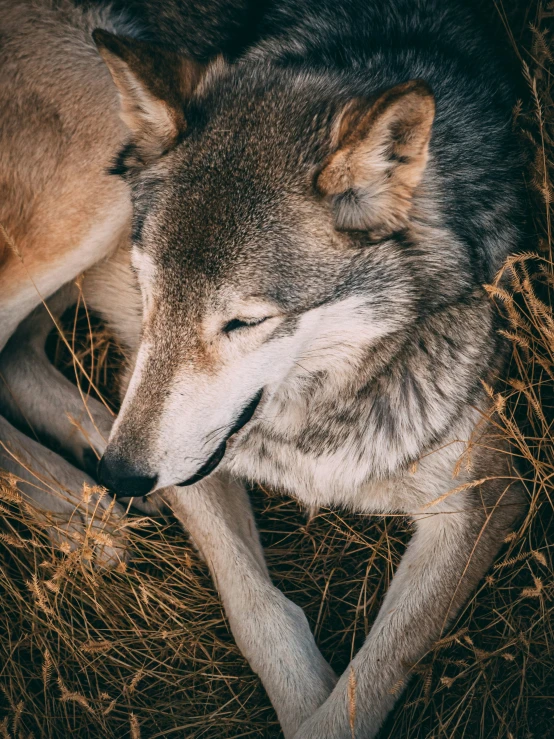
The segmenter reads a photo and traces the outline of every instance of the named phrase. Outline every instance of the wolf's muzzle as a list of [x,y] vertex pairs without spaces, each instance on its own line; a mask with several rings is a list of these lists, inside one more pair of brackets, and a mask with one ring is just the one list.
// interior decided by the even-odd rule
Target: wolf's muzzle
[[200,481],[214,471],[224,457],[226,450],[227,441],[247,424],[251,420],[262,397],[263,389],[261,389],[247,405],[242,411],[224,439],[209,459],[200,468],[196,473],[185,481],[177,485],[183,487],[192,485]]

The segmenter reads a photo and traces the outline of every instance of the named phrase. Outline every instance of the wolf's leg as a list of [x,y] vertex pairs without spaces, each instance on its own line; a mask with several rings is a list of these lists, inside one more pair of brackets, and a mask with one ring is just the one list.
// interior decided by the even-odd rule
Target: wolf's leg
[[78,289],[73,285],[67,285],[47,302],[48,310],[42,304],[20,325],[0,355],[0,411],[19,425],[24,424],[33,432],[54,441],[65,451],[70,452],[79,463],[84,464],[87,453],[98,458],[102,455],[111,429],[113,414],[101,403],[83,394],[51,364],[45,352],[45,343],[50,332],[65,309],[76,302]]
[[[416,522],[416,530],[400,564],[374,624],[363,646],[339,680],[330,697],[300,729],[295,739],[370,739],[375,736],[404,686],[411,665],[416,664],[433,645],[489,567],[519,509],[511,491],[505,496],[496,512],[474,509],[483,503],[477,495],[455,496],[460,510],[420,516]],[[482,491],[483,499],[499,499]]]
[[219,592],[237,645],[261,680],[275,708],[285,736],[291,739],[300,726],[325,700],[335,684],[335,675],[318,650],[303,611],[272,585],[267,570],[248,496],[243,486],[227,477],[216,476],[183,491],[175,488],[164,491],[164,497],[206,559]]
[[0,415],[0,468],[4,474],[11,476],[23,498],[33,505],[42,519],[51,538],[62,549],[72,549],[85,542],[90,550],[95,551],[95,561],[104,565],[113,565],[126,559],[126,539],[122,519],[124,512],[122,507],[107,495],[99,493],[94,487],[94,481],[56,454],[21,433]]

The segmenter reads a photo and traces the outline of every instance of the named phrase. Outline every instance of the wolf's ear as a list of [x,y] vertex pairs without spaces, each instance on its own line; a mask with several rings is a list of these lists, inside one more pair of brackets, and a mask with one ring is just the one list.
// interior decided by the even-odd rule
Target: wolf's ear
[[421,179],[427,163],[428,149],[435,109],[433,93],[424,81],[414,80],[391,88],[374,101],[355,99],[349,102],[340,113],[334,127],[334,150],[319,174],[316,185],[320,193],[331,198],[335,217],[336,229],[368,231],[373,238],[380,239],[405,227],[414,191]]
[[132,132],[134,145],[141,160],[146,164],[153,161],[173,145],[186,126],[183,111],[184,101],[191,95],[204,73],[206,66],[181,55],[131,38],[117,36],[97,28],[93,33],[93,38],[100,53],[107,65],[118,89],[121,101],[121,117]]

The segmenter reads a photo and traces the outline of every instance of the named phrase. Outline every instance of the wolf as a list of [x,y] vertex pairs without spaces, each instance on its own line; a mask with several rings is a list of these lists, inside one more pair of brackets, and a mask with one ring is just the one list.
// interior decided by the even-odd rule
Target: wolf
[[413,520],[414,533],[364,645],[322,703],[306,718],[296,709],[299,686],[288,670],[293,663],[302,671],[301,694],[321,695],[332,680],[283,628],[279,609],[259,628],[265,639],[253,645],[240,631],[232,592],[226,605],[240,645],[267,688],[287,737],[302,739],[374,738],[412,670],[447,627],[487,568],[521,512],[524,495],[511,466],[507,445],[491,436],[487,393],[507,362],[507,348],[484,286],[526,241],[520,154],[510,123],[516,95],[501,57],[467,4],[456,0],[318,1],[275,0],[268,5],[251,44],[232,62],[219,58],[202,68],[184,61],[174,74],[191,93],[178,94],[142,62],[132,42],[98,30],[94,36],[121,96],[123,117],[132,133],[111,170],[129,185],[133,207],[131,256],[143,301],[142,332],[134,369],[99,469],[100,481],[121,496],[170,488],[177,509],[203,484],[220,478],[255,481],[284,490],[308,506],[338,506],[363,513],[402,514]]
[[[245,2],[167,3],[161,13],[148,0],[114,4],[6,1],[2,5],[2,176],[0,289],[1,463],[19,479],[19,489],[45,511],[51,535],[66,547],[97,524],[90,510],[110,515],[113,543],[96,554],[111,563],[126,556],[123,507],[95,491],[96,478],[124,498],[161,492],[209,564],[237,643],[269,692],[286,738],[374,737],[415,665],[443,632],[486,570],[522,509],[523,496],[502,441],[489,441],[485,384],[492,386],[508,355],[483,286],[524,240],[520,163],[510,124],[514,93],[496,49],[466,5],[452,0],[392,0],[386,3],[276,0],[262,4]],[[275,486],[311,506],[328,505],[375,513],[397,512],[413,519],[414,533],[367,640],[339,680],[318,650],[303,612],[274,587],[268,575],[244,484],[252,480]],[[118,420],[91,398],[86,403],[47,361],[43,344],[59,314],[79,298],[105,318],[133,359]],[[73,464],[22,432],[31,430],[71,456]],[[75,510],[85,481],[93,492],[88,511]],[[157,26],[168,45],[153,48]]]

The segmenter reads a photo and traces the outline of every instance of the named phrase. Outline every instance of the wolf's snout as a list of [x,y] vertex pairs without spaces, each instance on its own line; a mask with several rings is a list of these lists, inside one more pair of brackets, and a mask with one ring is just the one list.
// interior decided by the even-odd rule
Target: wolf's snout
[[157,476],[152,477],[144,474],[126,459],[110,454],[109,451],[105,453],[100,462],[98,470],[98,475],[100,484],[107,488],[117,497],[141,497],[151,492],[157,483]]

